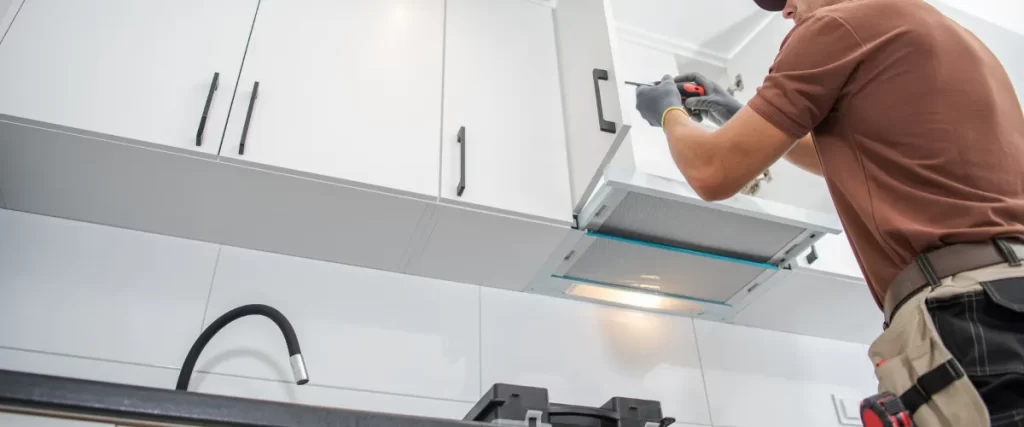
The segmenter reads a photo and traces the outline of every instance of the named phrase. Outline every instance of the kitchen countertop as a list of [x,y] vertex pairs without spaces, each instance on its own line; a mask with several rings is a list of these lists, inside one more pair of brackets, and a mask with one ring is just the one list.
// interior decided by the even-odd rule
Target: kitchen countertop
[[403,427],[483,427],[483,423],[440,419],[265,401],[101,382],[11,371],[0,370],[0,412],[5,411],[128,424],[160,425],[164,423],[180,425],[300,426]]

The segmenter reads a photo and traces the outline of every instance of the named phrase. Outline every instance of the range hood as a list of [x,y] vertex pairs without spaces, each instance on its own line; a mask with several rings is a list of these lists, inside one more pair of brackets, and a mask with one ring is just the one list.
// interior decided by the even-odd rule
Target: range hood
[[842,232],[838,219],[833,216],[741,194],[720,202],[704,202],[687,183],[633,169],[608,168],[590,199],[579,213],[577,229],[568,235],[528,288],[530,292],[658,311],[665,311],[720,320],[728,320],[770,286],[772,277],[823,236]]

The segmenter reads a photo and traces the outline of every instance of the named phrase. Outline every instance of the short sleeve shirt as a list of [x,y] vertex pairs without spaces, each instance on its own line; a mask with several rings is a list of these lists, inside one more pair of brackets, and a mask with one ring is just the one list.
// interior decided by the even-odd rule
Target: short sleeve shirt
[[782,47],[763,84],[748,105],[762,117],[795,139],[811,133],[826,181],[842,223],[874,297],[880,306],[891,280],[920,253],[949,244],[984,241],[999,237],[1024,239],[1024,114],[1006,71],[996,57],[974,35],[922,0],[851,0],[816,11],[800,20],[783,42]]

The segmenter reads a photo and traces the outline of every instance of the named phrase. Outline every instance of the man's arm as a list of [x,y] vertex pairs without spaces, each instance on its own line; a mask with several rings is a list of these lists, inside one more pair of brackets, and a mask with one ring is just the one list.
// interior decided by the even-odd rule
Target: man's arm
[[702,199],[710,201],[723,200],[736,194],[749,182],[758,176],[794,147],[795,141],[749,108],[744,107],[718,130],[710,132],[693,123],[684,112],[677,109],[667,111],[662,123],[673,159],[687,181]]
[[822,176],[821,168],[814,142],[810,134],[809,134],[798,140],[791,150],[784,156],[787,161],[806,171],[817,175]]

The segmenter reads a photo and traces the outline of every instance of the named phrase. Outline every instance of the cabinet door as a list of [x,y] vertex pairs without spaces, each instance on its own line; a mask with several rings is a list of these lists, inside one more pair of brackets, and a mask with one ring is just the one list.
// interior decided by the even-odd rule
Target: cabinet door
[[[42,126],[93,132],[139,142],[212,155],[217,153],[231,98],[258,0],[32,0],[24,2],[0,46],[0,98],[0,115],[18,121],[43,122]],[[205,128],[200,134],[205,110]]]
[[446,12],[444,111],[443,118],[441,197],[447,201],[569,224],[572,220],[568,170],[552,12],[550,7],[523,0],[447,0]]
[[261,0],[220,158],[362,187],[409,194],[423,198],[437,198],[439,176],[444,0]]
[[620,79],[616,72],[617,44],[611,0],[558,0],[554,13],[562,98],[569,163],[571,190],[574,212],[578,213],[589,199],[601,178],[603,172],[627,137],[631,124],[629,110],[635,107],[623,104],[617,89]]

